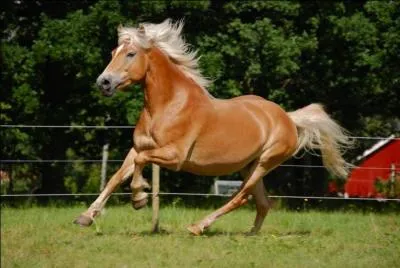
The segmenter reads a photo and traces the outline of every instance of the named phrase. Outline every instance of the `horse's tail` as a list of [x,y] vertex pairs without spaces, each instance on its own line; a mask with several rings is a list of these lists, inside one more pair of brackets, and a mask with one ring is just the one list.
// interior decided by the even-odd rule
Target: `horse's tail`
[[322,159],[325,167],[334,174],[343,177],[347,176],[349,169],[352,165],[346,162],[343,157],[344,150],[352,146],[353,142],[348,135],[348,132],[335,122],[324,110],[322,105],[318,104],[311,104],[305,107],[289,113],[289,117],[293,120],[298,130],[298,145],[295,154],[300,150],[313,151],[316,149],[320,150],[322,155]]

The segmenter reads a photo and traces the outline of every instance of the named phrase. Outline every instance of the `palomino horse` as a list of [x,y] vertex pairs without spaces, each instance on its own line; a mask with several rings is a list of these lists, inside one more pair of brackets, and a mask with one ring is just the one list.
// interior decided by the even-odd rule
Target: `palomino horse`
[[197,223],[187,227],[192,234],[199,235],[219,217],[245,204],[252,195],[255,200],[257,213],[251,233],[258,233],[270,206],[265,191],[262,177],[303,148],[311,150],[317,149],[321,151],[324,164],[329,170],[337,175],[343,176],[347,175],[347,164],[342,157],[342,150],[348,146],[350,141],[344,130],[328,116],[320,105],[312,104],[296,111],[287,113],[277,104],[254,95],[242,96],[227,100],[213,98],[206,89],[209,81],[202,76],[198,68],[198,59],[181,37],[183,23],[167,20],[160,24],[143,23],[137,28],[119,27],[118,32],[119,36],[118,47],[112,51],[112,59],[102,74],[98,77],[97,83],[105,96],[112,96],[116,90],[122,90],[131,84],[140,83],[144,91],[144,106],[134,132],[134,146],[128,154],[121,167],[110,179],[104,190],[88,209],[75,220],[77,224],[88,226],[104,207],[107,200],[116,187],[133,175],[131,186],[133,208],[140,209],[147,203],[148,195],[143,189],[150,187],[141,174],[145,164],[153,163],[175,171],[183,170],[196,174],[217,176],[224,175],[239,171],[243,178],[243,183],[240,189],[229,202]]

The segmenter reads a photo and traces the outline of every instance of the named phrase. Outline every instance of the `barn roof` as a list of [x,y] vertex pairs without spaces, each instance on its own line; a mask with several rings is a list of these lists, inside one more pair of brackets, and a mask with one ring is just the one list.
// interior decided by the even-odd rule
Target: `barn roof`
[[392,135],[387,138],[376,143],[368,149],[364,151],[361,155],[360,155],[355,158],[359,161],[365,158],[370,155],[379,150],[386,145],[392,141],[395,140],[395,135],[392,134]]

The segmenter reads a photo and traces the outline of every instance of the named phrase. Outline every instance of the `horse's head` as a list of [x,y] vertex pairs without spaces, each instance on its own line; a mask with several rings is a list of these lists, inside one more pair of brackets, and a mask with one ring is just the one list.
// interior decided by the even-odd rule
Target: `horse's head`
[[139,48],[132,43],[126,42],[122,42],[117,48],[112,51],[112,58],[108,65],[103,72],[97,79],[97,84],[105,96],[110,96],[114,94],[117,89],[122,90],[128,86],[144,79],[148,66],[147,56],[144,49]]
[[150,56],[152,48],[156,47],[165,57],[169,57],[172,63],[176,65],[188,78],[193,80],[202,87],[206,88],[209,83],[208,79],[203,77],[198,69],[198,59],[196,55],[196,51],[191,51],[190,47],[181,36],[181,32],[183,27],[183,21],[179,21],[174,24],[169,18],[160,24],[142,23],[137,28],[133,27],[119,27],[118,32],[118,42],[119,46],[112,51],[112,59],[104,71],[97,79],[97,83],[104,95],[111,96],[117,89],[121,90],[130,85],[144,80],[150,65],[150,59],[154,62],[154,55]]

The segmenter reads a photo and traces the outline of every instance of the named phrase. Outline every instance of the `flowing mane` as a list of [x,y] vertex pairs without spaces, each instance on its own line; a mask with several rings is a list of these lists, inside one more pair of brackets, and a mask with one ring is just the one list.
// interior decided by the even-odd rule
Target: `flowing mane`
[[145,23],[140,24],[138,28],[130,27],[118,27],[118,43],[128,42],[142,48],[147,49],[153,45],[158,47],[162,51],[179,67],[184,74],[193,80],[204,89],[210,85],[211,81],[204,77],[201,73],[198,67],[198,63],[199,57],[197,57],[197,51],[191,50],[189,46],[182,37],[181,34],[184,24],[182,20],[175,23],[168,19],[159,24]]

